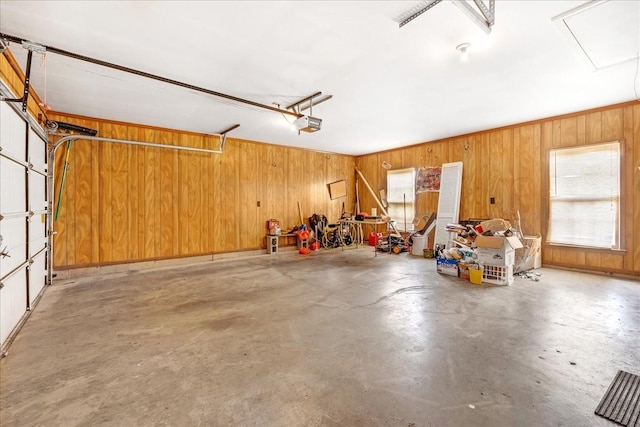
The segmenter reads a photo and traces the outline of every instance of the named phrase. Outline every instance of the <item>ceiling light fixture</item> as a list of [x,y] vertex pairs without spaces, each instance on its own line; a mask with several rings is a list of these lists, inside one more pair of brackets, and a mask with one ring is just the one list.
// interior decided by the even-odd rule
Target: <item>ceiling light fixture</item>
[[460,52],[460,59],[463,63],[464,62],[468,61],[468,53],[467,51],[470,46],[470,43],[463,43],[456,46],[456,50]]

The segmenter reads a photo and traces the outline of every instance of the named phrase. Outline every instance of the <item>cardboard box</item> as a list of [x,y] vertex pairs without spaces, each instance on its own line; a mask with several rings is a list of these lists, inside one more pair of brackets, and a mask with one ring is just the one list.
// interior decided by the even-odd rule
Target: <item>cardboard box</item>
[[511,226],[510,222],[503,219],[493,219],[480,222],[479,226],[482,228],[483,232],[489,231],[496,232],[504,231],[512,227]]
[[445,258],[437,258],[437,273],[458,277],[458,260],[449,260]]
[[482,264],[502,266],[515,265],[515,250],[524,247],[517,236],[506,237],[494,236],[486,236],[478,235],[474,242],[474,251],[477,257],[477,261]]
[[514,273],[518,273],[541,267],[541,236],[524,236],[524,246],[515,250],[515,256]]

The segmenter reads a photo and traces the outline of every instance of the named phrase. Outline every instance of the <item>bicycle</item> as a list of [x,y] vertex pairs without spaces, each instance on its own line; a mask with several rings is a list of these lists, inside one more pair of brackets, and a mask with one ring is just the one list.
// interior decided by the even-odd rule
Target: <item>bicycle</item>
[[331,249],[341,247],[349,247],[354,244],[356,236],[356,230],[354,224],[348,221],[349,218],[344,216],[336,223],[332,224],[327,224],[323,229],[321,243],[324,249]]

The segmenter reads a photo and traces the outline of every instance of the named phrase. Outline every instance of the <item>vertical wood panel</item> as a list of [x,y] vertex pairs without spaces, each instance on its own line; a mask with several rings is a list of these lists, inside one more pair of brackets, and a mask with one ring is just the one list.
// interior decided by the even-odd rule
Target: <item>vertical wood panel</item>
[[[145,168],[147,157],[147,151],[150,148],[140,147],[138,153],[138,162],[137,175],[139,183],[138,188],[138,198],[137,202],[138,208],[138,213],[137,217],[138,225],[138,251],[140,259],[144,259],[149,258],[146,251],[146,233],[148,228],[146,212],[148,204],[146,199],[147,189],[147,184],[146,180],[147,174]],[[144,129],[138,129],[138,138],[144,141],[147,135]]]
[[[202,227],[203,247],[202,249],[203,253],[210,253],[213,251],[212,236],[212,186],[211,188],[212,180],[212,167],[215,160],[218,156],[213,154],[205,155],[202,161],[202,177],[201,181],[203,198],[202,213]],[[203,147],[209,149],[214,149],[218,147],[218,143],[214,139],[214,137],[203,137]]]
[[219,207],[222,211],[222,224],[220,224],[219,232],[223,237],[221,250],[226,251],[232,250],[239,247],[239,230],[240,224],[238,220],[240,211],[239,206],[238,164],[239,156],[239,143],[235,140],[228,140],[225,150],[225,154],[222,158],[221,179],[221,187],[220,191],[222,195],[221,203]]
[[223,188],[221,182],[222,178],[222,162],[223,156],[218,156],[213,160],[212,175],[211,173],[212,199],[212,210],[211,217],[212,223],[211,227],[212,237],[212,252],[220,252],[224,246],[224,235],[221,233],[224,226],[224,215],[222,204],[224,199],[221,188]]
[[[634,176],[639,174],[640,170],[636,170],[636,173],[623,173],[621,176],[621,195],[630,194],[630,199],[621,196],[621,223],[622,227],[621,244],[623,249],[634,247],[634,227],[633,198],[638,196],[630,191],[633,187]],[[634,171],[634,145],[633,124],[634,120],[633,113],[633,107],[629,106],[624,109],[624,140],[622,144],[622,158],[623,162],[622,167],[623,172],[624,170]],[[635,262],[633,255],[627,252],[623,258],[623,268],[627,271],[633,271]]]
[[[185,255],[189,253],[189,179],[189,152],[182,150],[178,152],[178,159],[179,165],[178,169],[179,195],[178,199],[179,203],[179,209],[178,240],[179,244],[178,251],[179,255]],[[179,145],[184,146],[189,146],[189,135],[181,135]]]
[[[158,168],[160,185],[159,206],[161,220],[159,225],[158,234],[158,238],[160,242],[160,251],[158,255],[163,257],[170,256],[174,253],[174,235],[177,231],[173,222],[175,201],[174,194],[174,158],[178,152],[166,149],[160,149],[158,152]],[[167,131],[159,131],[157,134],[158,142],[164,144],[171,144],[173,140],[171,133]]]
[[[112,261],[126,261],[128,258],[128,240],[127,205],[129,197],[128,190],[128,172],[127,168],[128,146],[120,144],[114,144],[112,148],[112,196],[111,200],[112,210]],[[127,139],[127,127],[120,124],[111,126],[111,137],[117,139]]]
[[[128,227],[129,249],[129,260],[135,260],[142,259],[139,250],[139,232],[142,225],[139,220],[140,200],[140,184],[138,167],[139,157],[143,151],[140,147],[134,146],[129,146],[129,152],[128,163],[129,177],[128,181],[129,185],[129,200],[127,206],[128,210],[127,212],[129,228]],[[139,140],[138,132],[138,128],[129,126],[127,130],[127,139],[136,141]]]
[[602,112],[602,134],[603,142],[607,142],[621,139],[624,137],[623,112],[623,108],[614,108],[616,109],[607,110]]
[[546,169],[542,170],[541,158],[540,154],[542,142],[541,141],[541,126],[537,124],[533,126],[532,156],[532,160],[533,202],[534,207],[529,214],[530,216],[527,224],[529,228],[522,231],[529,235],[540,235],[541,231],[541,218],[542,214],[538,202],[542,197],[542,182],[544,178],[540,179],[541,175],[546,174]]
[[[172,169],[171,182],[171,195],[171,222],[172,233],[171,246],[172,254],[179,254],[181,241],[180,230],[181,219],[180,212],[180,200],[181,190],[179,177],[180,169],[180,160],[178,151],[173,151],[171,158]],[[180,146],[181,136],[178,132],[172,132],[172,145]]]
[[[156,213],[159,209],[158,205],[159,201],[156,196],[156,183],[157,153],[158,149],[150,147],[145,147],[143,168],[144,174],[144,191],[143,195],[144,199],[144,252],[145,258],[154,258],[158,256],[156,251],[155,238],[159,225],[156,220]],[[157,141],[155,131],[151,129],[144,129],[144,141]]]
[[585,143],[590,144],[602,142],[602,112],[593,112],[595,113],[586,114],[585,117]]
[[541,231],[543,246],[542,251],[542,260],[543,264],[552,261],[553,257],[553,248],[549,246],[544,245],[546,238],[548,229],[549,195],[549,151],[553,146],[553,123],[549,121],[542,124],[540,132],[541,137],[540,142],[540,152],[539,156],[541,167],[541,193],[539,201],[541,207],[540,211],[541,221]]
[[[99,262],[104,263],[113,262],[113,207],[111,203],[113,198],[112,183],[113,176],[112,159],[112,144],[100,144],[99,179],[99,218],[100,226],[99,245],[100,257]],[[99,128],[99,134],[107,137],[111,137],[111,124],[101,122]]]
[[514,154],[513,133],[512,129],[502,130],[502,163],[500,166],[502,173],[502,190],[501,194],[503,199],[502,206],[502,212],[501,217],[506,218],[506,217],[513,218],[515,192],[514,179]]
[[256,205],[258,198],[256,183],[260,181],[257,173],[258,169],[257,165],[259,161],[257,156],[258,151],[254,149],[254,145],[244,141],[240,145],[241,154],[239,158],[239,202],[242,213],[240,225],[240,244],[242,249],[250,249],[260,247],[263,233],[260,233],[262,227],[259,226],[258,209]]
[[571,118],[560,119],[560,146],[564,147],[568,147],[577,145],[578,141],[578,123],[576,117],[569,117]]
[[[189,207],[187,216],[188,226],[188,250],[186,254],[198,254],[202,253],[202,232],[201,227],[202,205],[202,198],[200,181],[202,172],[201,169],[203,154],[191,151],[188,155],[188,205]],[[189,139],[188,145],[191,147],[201,148],[201,139],[193,134]]]
[[[503,211],[504,198],[502,193],[505,186],[503,179],[504,169],[503,170],[504,155],[501,132],[489,132],[486,136],[489,151],[489,155],[486,160],[488,165],[489,179],[487,184],[488,192],[486,196],[485,202],[487,206],[487,211],[490,218],[508,218]],[[490,199],[494,198],[494,204],[491,204]]]
[[521,222],[522,227],[525,232],[533,228],[532,218],[537,207],[536,198],[534,192],[534,138],[533,126],[524,126],[520,128],[518,151],[519,154],[517,162],[518,166],[518,175],[516,176],[517,202],[517,208],[520,212]]
[[586,117],[583,115],[581,115],[576,117],[576,144],[579,145],[584,145],[586,142]]
[[489,200],[490,196],[489,191],[489,187],[491,180],[491,171],[490,162],[491,154],[489,142],[487,133],[484,133],[478,136],[481,142],[482,150],[481,148],[482,157],[482,161],[485,165],[481,171],[483,185],[475,191],[477,191],[479,198],[478,205],[480,214],[479,216],[483,218],[491,218],[491,214],[489,211]]
[[73,264],[77,264],[76,255],[76,251],[78,235],[76,225],[76,205],[77,191],[76,187],[78,166],[76,160],[76,147],[84,142],[77,141],[72,143],[71,148],[65,143],[65,152],[68,148],[68,169],[65,180],[62,198],[62,203],[60,211],[60,216],[65,215],[67,252],[67,262]]
[[75,260],[77,265],[85,265],[91,263],[92,249],[91,245],[92,237],[91,231],[92,223],[91,213],[92,211],[91,201],[92,181],[92,150],[94,143],[86,141],[82,141],[75,146],[75,168],[77,179],[75,190],[77,194],[76,209],[77,210],[75,223],[76,235],[76,249]]

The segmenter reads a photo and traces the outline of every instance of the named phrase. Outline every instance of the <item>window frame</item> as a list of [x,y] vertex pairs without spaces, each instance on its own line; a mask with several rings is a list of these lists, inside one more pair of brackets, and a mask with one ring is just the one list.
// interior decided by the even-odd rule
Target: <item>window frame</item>
[[[611,139],[613,140],[603,141],[587,144],[583,144],[568,146],[561,146],[551,147],[546,150],[546,171],[545,175],[547,191],[543,201],[546,206],[546,211],[544,228],[545,232],[545,245],[553,247],[562,247],[578,249],[597,252],[626,252],[625,245],[625,203],[624,199],[625,189],[625,143],[624,139]],[[610,247],[585,245],[550,241],[551,214],[552,206],[552,186],[551,173],[552,162],[551,157],[554,151],[567,150],[593,147],[618,143],[618,186],[617,205],[618,211],[615,220],[615,230],[614,232],[615,244]],[[581,200],[578,197],[576,201]]]
[[[387,170],[386,183],[386,201],[387,205],[386,210],[398,231],[406,232],[410,232],[414,231],[415,227],[412,220],[415,218],[417,206],[416,183],[416,167],[408,167],[410,168],[393,169]],[[407,202],[407,207],[411,206],[412,210],[407,210],[406,230],[405,227],[404,215],[400,218],[394,218],[390,211],[391,204],[400,205],[400,208],[404,210],[404,201],[400,201],[394,202],[390,201],[392,193],[390,189],[389,175],[404,173],[408,172],[409,170],[411,173],[413,194],[411,202]]]

